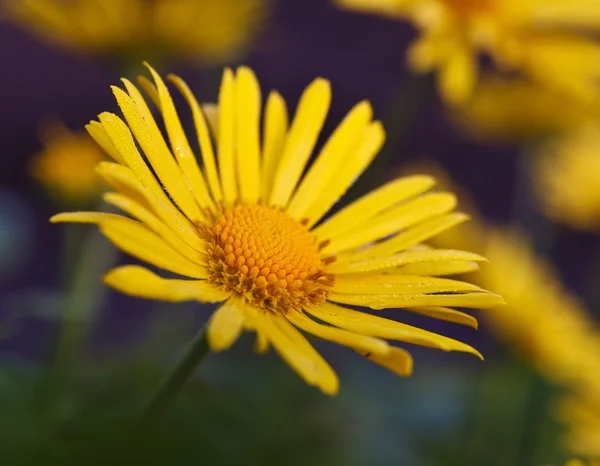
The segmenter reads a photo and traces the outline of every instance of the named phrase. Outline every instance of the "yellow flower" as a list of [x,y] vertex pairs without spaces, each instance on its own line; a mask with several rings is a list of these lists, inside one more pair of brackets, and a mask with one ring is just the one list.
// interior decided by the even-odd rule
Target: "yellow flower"
[[597,391],[595,399],[581,394],[567,396],[559,405],[559,414],[563,421],[567,422],[569,427],[566,439],[566,445],[568,449],[578,455],[588,458],[596,458],[597,460],[589,463],[590,466],[600,466],[600,397],[599,399],[600,391]]
[[454,108],[453,117],[468,134],[478,139],[515,141],[528,140],[555,134],[560,134],[574,130],[586,123],[600,118],[600,107],[570,97],[522,79],[517,79],[487,74],[481,78],[472,96],[464,103]]
[[[99,224],[101,231],[120,249],[152,265],[191,279],[165,279],[140,266],[124,266],[109,272],[104,281],[123,293],[146,298],[173,301],[225,302],[212,316],[207,328],[208,343],[215,352],[229,348],[244,329],[257,332],[257,348],[263,352],[270,344],[305,380],[331,395],[338,391],[338,381],[334,372],[296,328],[343,345],[400,375],[410,375],[413,364],[409,352],[389,345],[385,338],[452,351],[479,352],[464,343],[401,323],[351,309],[347,305],[376,309],[403,308],[432,317],[475,326],[473,317],[450,307],[487,308],[503,303],[502,298],[467,283],[436,276],[458,273],[483,259],[466,251],[429,249],[419,243],[467,218],[453,211],[456,199],[448,192],[427,193],[435,181],[426,175],[396,179],[323,220],[326,214],[377,154],[386,137],[380,121],[372,121],[372,108],[366,100],[356,105],[336,129],[303,176],[327,114],[331,98],[329,82],[319,77],[304,91],[291,123],[284,100],[275,90],[268,95],[261,134],[261,90],[253,72],[245,67],[224,71],[218,102],[217,136],[212,142],[202,109],[184,82],[176,76],[169,77],[189,104],[204,166],[201,171],[167,88],[160,76],[149,66],[154,82],[142,80],[163,116],[169,143],[165,141],[141,94],[131,82],[124,80],[126,91],[112,87],[127,124],[114,114],[103,113],[87,127],[91,134],[116,163],[102,163],[97,170],[117,192],[107,194],[104,199],[134,218],[95,212],[62,213],[52,218],[54,222],[87,222]],[[136,140],[148,162],[137,151]]]
[[46,187],[59,201],[71,204],[85,202],[93,199],[98,196],[102,188],[102,184],[94,172],[94,167],[105,158],[104,153],[86,133],[73,133],[60,123],[55,122],[43,127],[41,133],[41,139],[44,147],[42,151],[35,155],[30,164],[30,171],[33,177]]
[[[587,385],[592,375],[600,382],[600,360],[594,356],[600,351],[599,343],[593,322],[584,306],[575,295],[565,288],[555,270],[542,258],[536,254],[523,234],[507,228],[486,224],[465,194],[465,204],[474,220],[443,232],[430,240],[434,246],[444,248],[451,244],[461,248],[467,246],[488,258],[495,265],[477,271],[468,278],[483,287],[495,290],[505,298],[507,305],[488,313],[486,317],[494,333],[551,380],[569,386]],[[445,189],[452,189],[454,184],[452,178],[438,165],[430,164],[423,171],[433,174]]]
[[[547,378],[567,390],[569,394],[558,406],[556,412],[567,428],[566,448],[574,455],[600,459],[600,348],[600,332],[596,323],[576,296],[565,287],[552,267],[535,253],[523,235],[506,229],[490,226],[482,221],[476,210],[472,208],[473,221],[444,232],[431,240],[435,246],[444,247],[450,244],[460,247],[466,245],[489,258],[494,266],[477,271],[468,278],[483,287],[496,290],[505,297],[507,305],[486,314],[490,327],[499,337]],[[451,177],[438,165],[430,163],[426,172],[435,174],[439,182],[447,188],[454,186]],[[600,466],[592,461],[589,466]]]
[[600,466],[600,462],[596,461],[584,461],[577,459],[571,459],[565,463],[565,466]]
[[535,177],[537,197],[544,211],[549,217],[581,230],[600,231],[600,125],[594,124],[583,126],[578,130],[557,139],[542,147],[535,165]]
[[269,9],[270,0],[17,0],[7,0],[5,10],[8,19],[50,42],[84,53],[115,56],[138,57],[145,54],[179,56],[186,58],[201,58],[204,62],[224,61],[239,53],[259,30]]
[[585,100],[598,98],[596,81],[600,75],[600,45],[586,33],[600,29],[600,9],[596,0],[335,0],[341,5],[348,8],[371,11],[411,22],[420,30],[420,37],[409,50],[409,63],[416,72],[438,71],[439,90],[449,103],[464,102],[471,94],[477,81],[479,56],[483,54],[489,56],[501,71],[522,72],[535,82]]

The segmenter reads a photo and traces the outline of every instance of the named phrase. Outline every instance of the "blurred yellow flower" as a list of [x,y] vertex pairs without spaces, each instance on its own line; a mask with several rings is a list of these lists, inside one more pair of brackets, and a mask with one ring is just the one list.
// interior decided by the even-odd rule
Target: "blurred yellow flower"
[[535,165],[535,178],[537,197],[543,210],[549,217],[578,229],[593,231],[600,231],[600,124],[583,125],[577,130],[554,140],[540,148]]
[[[568,424],[568,432],[566,438],[567,449],[582,457],[598,459],[589,463],[590,466],[600,466],[600,391],[596,391],[594,398],[579,394],[575,394],[565,398],[559,405],[559,417]],[[600,388],[597,384],[595,388]]]
[[260,29],[269,11],[270,0],[6,0],[5,15],[13,22],[27,29],[46,40],[80,52],[137,59],[141,56],[177,56],[190,59],[199,58],[206,62],[225,61],[240,52]]
[[600,461],[585,461],[577,459],[571,459],[565,463],[565,466],[600,466]]
[[[427,316],[474,326],[474,318],[451,307],[486,308],[502,304],[502,298],[469,283],[438,277],[473,268],[483,257],[463,251],[430,249],[419,244],[466,219],[465,215],[453,212],[456,197],[447,192],[427,193],[435,182],[427,175],[396,179],[358,200],[323,221],[324,216],[370,163],[384,142],[385,134],[381,122],[372,120],[372,108],[366,100],[356,105],[334,132],[303,176],[328,112],[331,95],[329,82],[319,77],[304,92],[290,123],[286,103],[275,90],[268,95],[261,132],[261,90],[253,71],[242,66],[235,72],[225,69],[219,95],[217,136],[212,142],[204,114],[186,84],[176,76],[169,77],[185,99],[193,116],[204,168],[200,169],[165,83],[151,67],[154,83],[142,81],[154,98],[165,123],[167,143],[141,94],[129,80],[123,80],[126,90],[112,88],[127,123],[112,113],[103,113],[87,129],[116,163],[101,163],[98,171],[116,191],[105,195],[105,200],[134,218],[99,212],[62,213],[51,221],[95,223],[116,246],[143,261],[189,279],[165,279],[140,266],[122,266],[107,274],[104,281],[121,292],[144,298],[171,301],[225,302],[212,316],[207,328],[208,343],[215,352],[231,347],[243,330],[255,331],[260,352],[271,346],[309,383],[332,395],[339,391],[336,373],[296,328],[345,346],[400,375],[410,375],[413,363],[408,351],[388,344],[387,339],[480,355],[475,349],[459,341],[372,314],[357,311],[345,306],[361,306],[373,309],[404,308]],[[136,140],[145,157],[138,152]]]
[[98,196],[102,189],[102,185],[95,172],[94,168],[99,162],[106,160],[104,154],[87,133],[73,133],[61,123],[53,122],[42,127],[40,136],[44,149],[34,156],[30,164],[30,173],[60,201],[69,204],[80,203],[92,200]]
[[[548,379],[568,390],[568,398],[560,404],[557,413],[568,429],[567,444],[569,452],[587,458],[600,458],[600,356],[600,328],[575,295],[565,288],[557,274],[545,260],[537,256],[524,236],[512,231],[488,225],[482,221],[476,211],[471,208],[474,220],[442,233],[431,240],[434,245],[442,248],[450,244],[460,247],[466,245],[489,258],[495,267],[484,268],[468,276],[469,281],[497,291],[505,297],[507,306],[486,313],[491,330]],[[446,189],[451,188],[454,182],[439,165],[430,164],[426,172],[434,174]],[[598,465],[592,461],[591,466]]]
[[517,141],[530,140],[551,135],[560,134],[577,129],[586,123],[600,118],[600,106],[573,99],[566,95],[521,79],[509,78],[498,75],[487,74],[482,76],[472,96],[464,103],[453,108],[453,117],[468,135],[483,140]]
[[597,80],[600,76],[600,46],[588,33],[600,30],[600,11],[597,0],[335,0],[339,4],[347,8],[370,11],[412,22],[420,30],[420,37],[409,50],[409,63],[416,72],[438,71],[438,86],[443,97],[452,104],[464,102],[474,90],[478,77],[479,59],[481,55],[488,55],[500,70],[510,72],[521,72],[535,82],[577,98],[588,100],[598,98]]
[[[431,243],[438,247],[444,248],[451,244],[461,248],[468,244],[470,248],[487,257],[494,266],[478,270],[467,278],[483,287],[496,290],[506,299],[507,305],[486,314],[490,327],[499,337],[553,381],[565,384],[587,383],[585,368],[592,369],[596,363],[598,371],[590,370],[600,383],[600,361],[588,355],[599,354],[593,350],[597,342],[596,331],[588,312],[580,301],[562,285],[561,280],[551,266],[533,251],[527,238],[520,233],[504,228],[487,224],[483,221],[473,205],[466,199],[462,204],[469,207],[467,211],[472,215],[473,220],[446,231],[432,238]],[[453,189],[454,183],[449,175],[438,165],[430,163],[428,169],[421,166],[420,170],[434,175],[445,189]]]

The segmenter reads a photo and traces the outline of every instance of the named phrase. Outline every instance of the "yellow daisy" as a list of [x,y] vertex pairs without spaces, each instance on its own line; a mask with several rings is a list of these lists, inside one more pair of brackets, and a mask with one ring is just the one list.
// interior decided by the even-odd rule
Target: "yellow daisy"
[[453,111],[454,120],[471,136],[484,140],[519,141],[530,140],[551,135],[560,134],[576,130],[583,125],[600,118],[600,107],[596,104],[591,104],[538,85],[530,81],[489,74],[481,77],[473,94],[465,103],[455,107]]
[[5,16],[14,23],[53,43],[81,52],[102,55],[133,57],[137,59],[148,54],[163,56],[180,56],[186,58],[200,58],[206,62],[227,60],[242,50],[248,42],[259,30],[269,12],[271,0],[6,0],[4,10]]
[[465,101],[471,94],[477,81],[479,57],[483,54],[489,56],[501,71],[522,72],[535,82],[585,100],[598,98],[597,80],[600,76],[600,46],[588,32],[600,30],[600,9],[596,0],[336,0],[342,7],[373,12],[411,22],[420,30],[420,36],[409,51],[409,63],[416,72],[437,71],[440,92],[447,101],[454,104]]
[[103,186],[102,182],[95,174],[93,169],[101,161],[106,160],[104,153],[86,133],[73,133],[65,126],[57,121],[42,127],[40,137],[44,148],[34,156],[30,164],[30,171],[33,177],[45,187],[61,202],[71,204],[89,201],[99,196]]
[[539,149],[534,171],[537,196],[543,210],[549,217],[578,229],[592,231],[600,231],[600,125],[595,123],[585,125],[566,135],[550,142]]
[[382,146],[385,136],[381,122],[372,120],[372,107],[365,100],[354,107],[326,142],[311,165],[307,167],[328,111],[331,95],[329,82],[321,78],[314,80],[303,93],[291,123],[284,100],[275,90],[268,94],[261,133],[261,91],[254,73],[246,67],[224,71],[217,107],[213,141],[202,109],[186,84],[178,76],[168,76],[190,106],[203,165],[201,170],[164,81],[150,66],[154,84],[142,77],[141,82],[160,111],[167,134],[167,143],[140,92],[130,81],[123,79],[125,89],[112,88],[127,123],[113,113],[103,113],[86,127],[92,136],[116,162],[99,164],[98,172],[116,191],[105,195],[105,200],[134,218],[95,212],[60,213],[51,221],[97,223],[104,234],[120,249],[150,264],[189,279],[165,279],[140,266],[122,266],[106,274],[105,282],[123,293],[145,298],[172,301],[225,302],[211,317],[206,331],[210,348],[216,352],[230,347],[244,329],[257,332],[257,349],[264,352],[270,345],[309,383],[332,395],[338,391],[338,377],[298,329],[348,347],[400,375],[410,375],[413,361],[406,350],[388,345],[386,339],[479,355],[472,347],[447,337],[347,307],[403,308],[439,319],[476,326],[476,319],[451,307],[486,308],[502,304],[502,298],[469,283],[438,277],[470,269],[484,258],[466,251],[430,249],[419,244],[432,236],[467,219],[464,214],[454,213],[455,197],[447,192],[428,193],[435,181],[425,175],[396,179],[324,219],[325,215],[365,169]]
[[580,393],[567,396],[561,401],[557,410],[561,419],[567,423],[568,429],[566,436],[566,445],[569,451],[586,458],[594,458],[598,461],[588,463],[592,466],[600,466],[600,395],[599,386],[597,383],[596,390],[592,396],[588,396],[584,393]]

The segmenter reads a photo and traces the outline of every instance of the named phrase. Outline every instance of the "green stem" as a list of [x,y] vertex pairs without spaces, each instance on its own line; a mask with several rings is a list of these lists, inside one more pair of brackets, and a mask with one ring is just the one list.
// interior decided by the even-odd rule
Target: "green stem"
[[78,226],[67,226],[67,230],[66,245],[66,284],[67,292],[61,315],[60,325],[51,355],[50,370],[44,385],[41,389],[41,406],[44,410],[57,397],[59,392],[66,386],[73,369],[85,346],[91,325],[106,296],[107,289],[100,279],[100,275],[108,269],[116,262],[117,252],[115,248],[109,247],[100,232],[94,231],[81,237]]
[[143,424],[148,424],[165,412],[168,407],[182,389],[194,371],[201,363],[209,350],[206,334],[206,328],[204,327],[197,333],[171,373],[167,375],[160,385],[144,411],[141,420]]

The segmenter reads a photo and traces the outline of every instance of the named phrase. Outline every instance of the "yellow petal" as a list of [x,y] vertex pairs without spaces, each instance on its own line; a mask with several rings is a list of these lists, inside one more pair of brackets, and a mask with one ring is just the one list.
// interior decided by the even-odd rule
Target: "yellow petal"
[[315,225],[330,209],[367,167],[379,151],[385,139],[385,132],[382,125],[379,121],[375,121],[368,126],[364,131],[355,151],[351,154],[342,166],[337,174],[331,181],[329,188],[321,193],[320,195],[305,212],[305,217],[309,219],[308,227]]
[[215,352],[229,349],[237,340],[241,334],[244,327],[244,311],[240,308],[243,304],[241,299],[231,298],[213,313],[208,324],[207,331],[207,339],[210,349]]
[[329,138],[317,158],[300,184],[291,201],[286,211],[289,216],[298,220],[304,219],[304,213],[321,193],[329,187],[330,181],[337,173],[353,149],[372,117],[372,108],[368,101],[363,101],[356,105],[348,114]]
[[421,194],[431,188],[436,183],[432,177],[416,175],[394,180],[369,193],[345,207],[314,229],[311,232],[323,240],[332,238],[355,228],[367,222],[381,212],[401,202]]
[[214,103],[202,103],[201,108],[202,112],[204,115],[208,124],[212,137],[216,140],[218,140],[219,130],[219,108],[218,104]]
[[469,261],[435,261],[429,262],[418,262],[407,264],[396,269],[385,270],[384,273],[395,274],[403,274],[429,276],[444,276],[462,274],[473,272],[479,270],[479,265],[477,262]]
[[119,152],[117,150],[108,136],[101,123],[96,121],[91,121],[88,125],[84,126],[90,135],[103,150],[106,153],[114,160],[119,163],[125,163]]
[[255,350],[258,354],[264,354],[268,351],[269,347],[269,343],[267,338],[263,331],[259,329],[256,329],[256,333],[257,333],[256,337]]
[[396,340],[418,345],[436,348],[446,351],[460,351],[470,353],[482,358],[478,351],[466,344],[443,336],[402,323],[342,307],[326,301],[318,307],[306,308],[307,311],[320,320],[354,332],[392,340]]
[[155,85],[144,76],[137,76],[137,81],[144,91],[153,102],[157,109],[161,110],[161,104],[159,94],[157,89]]
[[205,255],[200,253],[189,246],[172,230],[151,212],[138,203],[134,200],[118,193],[106,193],[103,197],[106,202],[120,209],[141,222],[161,237],[182,256],[198,265],[207,265],[207,260]]
[[101,212],[68,212],[66,213],[60,213],[55,215],[50,218],[50,223],[87,223],[98,224],[104,221],[118,219],[125,219],[125,217],[116,214]]
[[179,254],[161,238],[139,222],[124,218],[118,218],[100,222],[100,229],[118,248],[135,257],[158,267],[180,275],[203,279],[208,278],[209,274],[206,268],[193,263]]
[[469,326],[475,329],[478,329],[478,321],[473,317],[468,314],[445,307],[416,307],[407,309],[411,311],[423,315],[441,320]]
[[203,217],[183,175],[168,147],[141,95],[134,85],[123,79],[132,97],[117,87],[112,86],[113,93],[136,139],[150,163],[157,176],[177,205],[192,221],[200,221]]
[[157,198],[168,199],[163,190],[141,156],[137,149],[133,136],[125,123],[116,115],[104,111],[99,117],[101,123],[106,133],[126,164],[133,172],[142,184],[152,192]]
[[199,145],[201,150],[204,167],[209,185],[213,198],[216,202],[220,202],[223,197],[219,178],[216,166],[215,157],[213,146],[205,117],[201,108],[195,97],[185,82],[180,78],[173,75],[169,75],[169,79],[175,84],[186,100],[192,112]]
[[466,251],[435,249],[433,250],[426,250],[406,251],[388,256],[363,259],[350,263],[336,263],[326,266],[326,271],[333,273],[355,273],[389,269],[410,264],[426,262],[438,262],[443,263],[447,261],[468,261],[472,262],[487,261],[482,256]]
[[252,70],[246,67],[241,67],[237,69],[236,83],[236,112],[237,170],[239,185],[239,196],[241,201],[247,203],[257,203],[261,196],[260,147],[260,129],[261,93],[259,84]]
[[265,110],[263,142],[262,177],[262,195],[263,202],[267,203],[270,199],[274,178],[283,150],[289,123],[286,103],[279,93],[271,91],[268,97]]
[[438,74],[438,83],[441,95],[451,104],[459,104],[465,102],[472,94],[476,84],[477,76],[477,67],[476,60],[471,51],[465,47],[460,47],[446,62]]
[[380,274],[352,274],[336,275],[332,290],[336,293],[365,294],[415,294],[472,291],[483,291],[478,286],[465,282],[450,279],[403,275],[387,275],[379,273]]
[[169,92],[164,82],[158,73],[146,63],[146,65],[153,77],[157,88],[161,105],[160,105],[170,143],[174,154],[186,180],[198,204],[203,207],[215,207],[208,192],[205,181],[181,124],[180,120]]
[[434,236],[452,227],[465,221],[469,218],[466,214],[458,213],[453,213],[426,221],[407,230],[389,239],[363,249],[356,251],[350,251],[337,255],[337,263],[343,263],[354,262],[361,259],[380,257],[384,257],[407,249],[429,239]]
[[236,182],[235,151],[234,143],[235,129],[235,79],[232,70],[227,67],[224,71],[219,94],[218,145],[218,152],[219,168],[224,200],[227,204],[232,204],[238,197]]
[[319,77],[309,85],[302,95],[287,137],[284,149],[275,174],[269,204],[273,206],[282,207],[286,206],[297,184],[314,148],[326,117],[329,108],[331,97],[331,91],[329,82]]
[[292,311],[285,315],[288,320],[299,328],[320,338],[328,340],[341,345],[350,347],[360,351],[371,352],[377,354],[387,354],[390,349],[389,345],[383,340],[348,331],[334,327],[322,325],[305,316],[302,312]]
[[450,306],[483,309],[496,307],[505,303],[501,296],[490,293],[478,292],[480,293],[442,294],[415,294],[411,295],[407,294],[372,294],[360,295],[331,293],[327,296],[329,300],[340,303],[368,307],[377,310],[391,308],[434,307],[441,307]]
[[374,241],[429,219],[446,213],[456,206],[456,197],[449,193],[432,193],[401,205],[371,220],[361,228],[355,229],[342,235],[332,239],[330,243],[321,250],[322,254],[329,254],[354,248]]
[[404,377],[412,375],[413,365],[413,359],[409,352],[400,348],[391,347],[389,352],[385,355],[356,350],[360,355],[391,371],[397,375]]
[[[139,198],[143,198],[161,220],[180,236],[189,245],[196,250],[202,252],[206,252],[206,242],[198,236],[197,229],[166,197],[162,191],[160,197],[155,196],[150,190],[144,187],[129,168],[117,164],[106,162],[101,162],[97,168],[98,173],[112,186],[116,189],[125,194],[129,191],[137,193]],[[125,191],[120,190],[122,186],[126,187]]]
[[228,298],[229,294],[220,290],[215,286],[204,280],[191,280],[165,279],[142,267],[129,265],[116,268],[105,275],[103,282],[122,293],[146,299],[178,302],[194,300],[205,303],[222,301]]
[[329,395],[337,394],[339,387],[338,378],[327,362],[322,358],[301,333],[292,326],[284,317],[273,314],[256,314],[257,326],[261,328],[268,340],[280,355],[308,384],[317,386],[325,393]]

